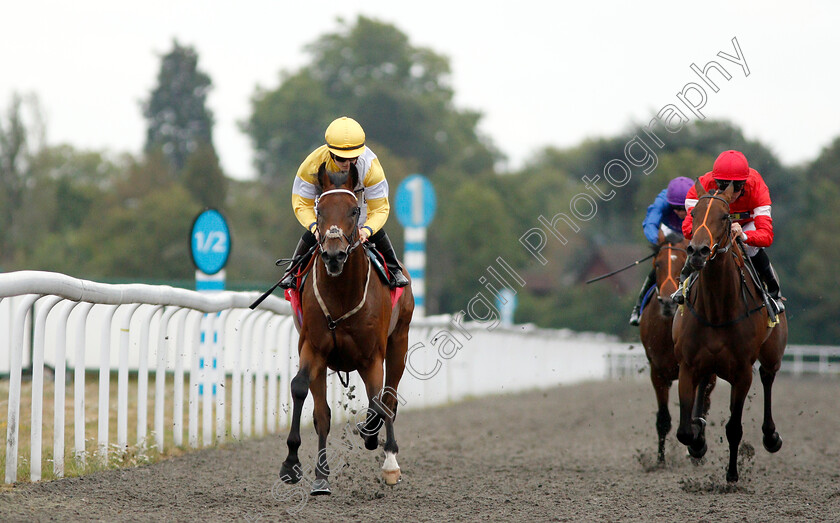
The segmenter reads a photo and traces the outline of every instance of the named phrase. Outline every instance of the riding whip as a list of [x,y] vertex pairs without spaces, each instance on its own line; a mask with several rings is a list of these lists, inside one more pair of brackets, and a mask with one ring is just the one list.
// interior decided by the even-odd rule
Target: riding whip
[[649,255],[630,264],[626,266],[611,272],[591,279],[585,282],[587,284],[609,277],[632,267],[655,256],[655,252]]
[[284,273],[280,280],[265,292],[248,307],[253,310],[269,296],[273,293],[275,289],[279,286],[282,281],[288,274],[299,266],[302,260],[306,258],[314,252],[318,244],[315,244],[303,255],[296,261],[290,265],[288,269]]

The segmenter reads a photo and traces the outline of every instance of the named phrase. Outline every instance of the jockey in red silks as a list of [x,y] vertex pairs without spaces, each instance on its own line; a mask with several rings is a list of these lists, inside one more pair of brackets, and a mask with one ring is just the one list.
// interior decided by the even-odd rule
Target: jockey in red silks
[[[348,172],[352,165],[357,169],[359,176],[358,185],[353,189],[359,199],[361,211],[358,221],[360,239],[374,244],[386,261],[390,274],[390,287],[404,287],[410,282],[404,274],[390,240],[383,228],[389,216],[390,208],[388,197],[389,187],[378,158],[365,143],[365,132],[358,122],[348,117],[341,117],[334,120],[325,131],[325,143],[309,154],[298,169],[292,190],[292,205],[296,218],[306,230],[300,240],[293,256],[291,265],[305,267],[311,255],[310,250],[318,242],[316,223],[315,200],[321,192],[317,179],[317,173],[322,163],[329,172]],[[289,271],[278,285],[285,289],[295,288],[295,271]]]
[[[658,235],[661,230],[666,237],[673,236],[682,237],[681,224],[686,215],[685,204],[686,195],[689,189],[695,183],[687,177],[676,177],[669,182],[668,186],[659,193],[652,204],[648,206],[647,212],[642,224],[644,234],[646,238],[654,247],[658,245]],[[649,290],[656,282],[655,268],[651,270],[644,282],[632,311],[629,324],[635,326],[639,326],[642,303]]]
[[[750,167],[743,153],[733,150],[728,150],[720,154],[714,163],[713,170],[700,177],[699,181],[706,191],[724,190],[732,183],[734,191],[729,213],[733,216],[731,234],[740,236],[746,245],[746,251],[764,284],[778,312],[784,311],[784,306],[780,291],[779,280],[764,249],[772,244],[774,237],[771,213],[771,200],[768,187],[759,173]],[[683,234],[689,240],[692,236],[693,222],[691,212],[698,200],[697,190],[692,186],[686,197],[685,205],[688,213],[682,225]]]

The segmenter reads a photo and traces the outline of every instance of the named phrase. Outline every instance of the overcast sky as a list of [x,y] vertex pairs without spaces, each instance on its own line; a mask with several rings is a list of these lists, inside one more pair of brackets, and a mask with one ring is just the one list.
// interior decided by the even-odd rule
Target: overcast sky
[[[200,67],[215,84],[207,102],[215,117],[214,141],[226,173],[239,179],[254,176],[250,143],[236,124],[248,117],[254,87],[277,88],[281,71],[294,71],[310,60],[302,48],[322,34],[339,30],[338,16],[351,24],[359,13],[392,24],[406,34],[413,46],[424,46],[450,58],[457,107],[477,110],[484,114],[480,127],[509,158],[513,169],[544,145],[571,146],[588,137],[613,135],[673,104],[698,120],[676,96],[693,82],[704,88],[707,98],[700,112],[707,118],[728,118],[741,127],[749,138],[763,141],[789,166],[811,160],[840,133],[840,70],[838,66],[840,2],[721,2],[558,2],[522,0],[515,2],[436,1],[412,2],[376,1],[233,1],[209,0],[79,1],[8,0],[1,9],[4,27],[0,31],[0,107],[6,112],[12,92],[36,93],[45,111],[49,144],[68,143],[78,148],[139,153],[146,135],[140,104],[155,86],[161,55],[171,50],[173,38],[198,50]],[[714,71],[709,74],[720,90],[716,93],[689,68],[693,63],[702,68],[714,59],[732,76],[728,81]],[[731,39],[736,38],[749,71],[717,54],[737,55]],[[689,100],[699,100],[699,92],[688,89]]]

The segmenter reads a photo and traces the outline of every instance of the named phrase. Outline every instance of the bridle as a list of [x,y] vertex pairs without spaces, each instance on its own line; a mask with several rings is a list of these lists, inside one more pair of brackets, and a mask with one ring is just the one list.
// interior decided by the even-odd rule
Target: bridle
[[[673,282],[676,289],[680,289],[680,283],[672,277],[673,271],[671,270],[672,256],[669,254],[668,259],[667,277],[663,285],[669,281],[669,280]],[[687,254],[686,248],[676,247],[673,243],[669,243],[658,246],[658,252],[661,252],[663,249],[671,251],[677,251],[682,252]],[[661,295],[658,299],[661,301]]]
[[[695,310],[688,298],[685,301],[685,305],[694,316],[704,325],[708,327],[717,328],[728,327],[746,319],[754,313],[766,306],[763,303],[757,307],[750,309],[747,299],[747,293],[752,293],[747,286],[743,273],[739,266],[739,270],[741,285],[745,291],[742,296],[744,302],[745,312],[736,318],[720,323],[712,323]],[[725,217],[727,223],[723,233],[724,239],[715,242],[710,253],[708,260],[713,260],[718,253],[725,253],[729,251],[733,244],[731,240],[731,228],[732,216],[728,211]],[[706,223],[708,219],[711,205],[708,205],[702,222],[695,233],[702,228],[706,228],[711,238],[714,239],[714,235]],[[724,197],[709,193],[702,196],[698,199],[715,199],[724,203],[728,209],[729,203]],[[720,245],[724,242],[726,243],[724,247],[720,249]],[[690,285],[691,280],[687,280],[685,285]],[[737,257],[737,254],[733,250],[733,255]]]
[[[337,346],[335,331],[338,323],[353,315],[363,307],[366,301],[371,270],[370,263],[368,260],[366,280],[364,288],[364,292],[360,301],[356,306],[337,319],[333,319],[322,296],[318,287],[317,276],[317,270],[313,272],[313,287],[316,299],[323,313],[327,320],[328,327],[331,332],[333,340],[335,346]],[[329,228],[326,234],[322,234],[319,243],[319,248],[323,251],[322,244],[328,238],[334,238],[343,237],[347,242],[347,246],[344,251],[348,258],[350,253],[362,243],[354,219],[354,232],[349,236],[342,231],[338,226],[334,225]],[[318,216],[318,204],[323,197],[331,194],[344,193],[351,194],[358,204],[358,198],[352,191],[345,189],[333,189],[324,192],[316,198],[315,207],[316,216]],[[358,205],[354,209],[353,217],[357,218],[361,211]]]
[[[354,225],[353,230],[349,236],[336,225],[331,226],[326,232],[320,232],[320,238],[318,242],[319,249],[323,251],[323,244],[327,239],[343,237],[346,241],[347,245],[343,252],[349,257],[349,254],[361,244],[361,239],[354,221]],[[322,193],[316,197],[315,204],[315,211],[316,217],[320,216],[318,208],[320,202],[323,197],[333,194],[345,193],[352,196],[357,204],[353,212],[353,217],[357,219],[361,212],[361,209],[358,204],[358,198],[355,193],[347,189],[332,189]]]
[[[731,216],[728,211],[725,217],[727,225],[724,229],[722,240],[716,240],[714,244],[711,248],[710,254],[708,259],[713,260],[718,253],[724,253],[728,252],[732,245],[730,236],[731,222]],[[706,212],[703,221],[696,230],[694,234],[698,231],[704,228],[708,231],[710,238],[715,239],[714,235],[709,227],[706,223],[709,217],[709,213],[711,209],[711,205],[707,205]],[[697,201],[704,199],[715,199],[724,203],[728,210],[729,203],[726,199],[715,194],[706,194],[699,197]],[[721,244],[725,245],[721,248]]]

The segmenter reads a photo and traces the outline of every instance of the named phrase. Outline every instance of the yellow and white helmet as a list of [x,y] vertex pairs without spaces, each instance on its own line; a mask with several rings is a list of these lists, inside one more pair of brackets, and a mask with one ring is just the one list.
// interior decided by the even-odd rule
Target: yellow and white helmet
[[344,116],[334,120],[327,128],[325,134],[326,143],[330,152],[339,157],[344,158],[355,158],[361,155],[365,150],[365,133],[361,126],[358,122],[351,118]]

